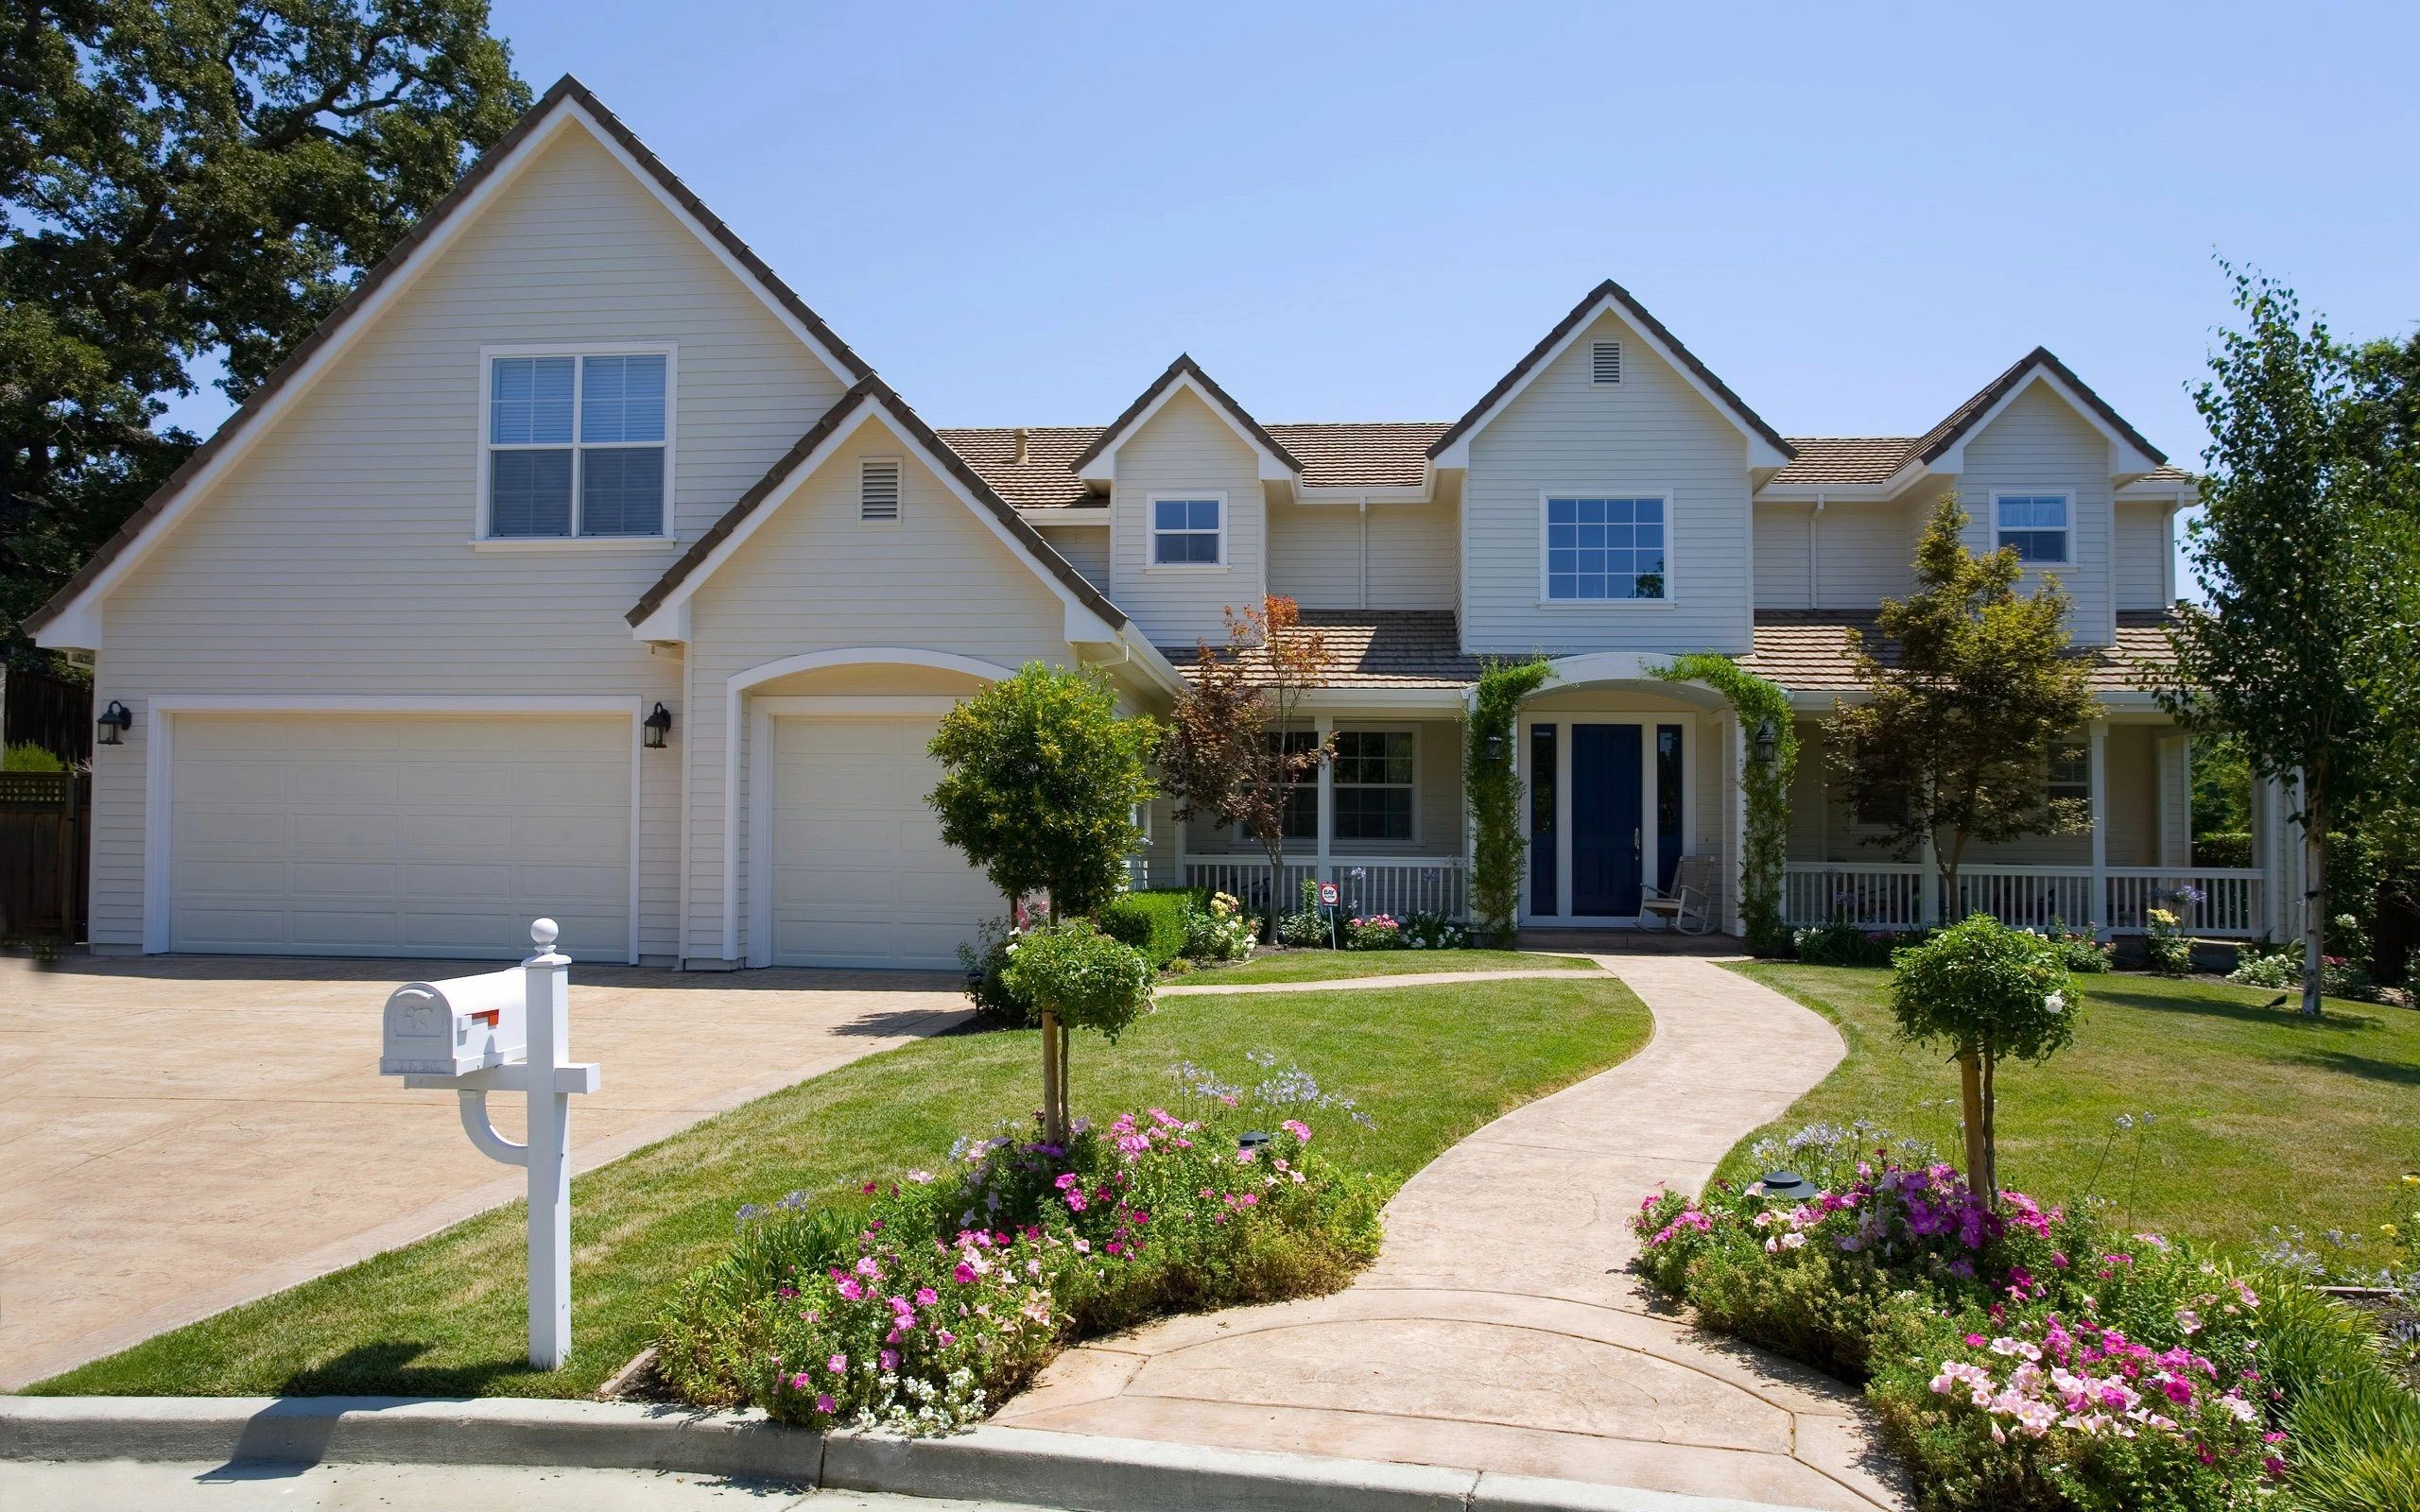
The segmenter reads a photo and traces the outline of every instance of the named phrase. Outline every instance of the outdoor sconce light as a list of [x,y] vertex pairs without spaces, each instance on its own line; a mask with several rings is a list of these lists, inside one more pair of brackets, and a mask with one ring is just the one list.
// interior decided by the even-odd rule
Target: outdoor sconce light
[[1817,1196],[1823,1190],[1792,1170],[1783,1169],[1766,1173],[1759,1178],[1765,1197],[1790,1200],[1798,1200]]
[[1760,765],[1769,764],[1775,758],[1776,733],[1773,726],[1770,720],[1759,722],[1754,733],[1753,742],[1753,759]]
[[99,743],[106,746],[121,746],[123,732],[130,728],[133,722],[132,714],[122,702],[113,699],[109,703],[97,721],[102,732]]
[[667,734],[672,723],[672,717],[663,703],[659,701],[643,722],[645,733],[644,744],[646,748],[661,749],[666,747]]
[[1492,733],[1487,736],[1485,746],[1485,754],[1489,764],[1495,764],[1503,761],[1505,754],[1505,739],[1501,733]]

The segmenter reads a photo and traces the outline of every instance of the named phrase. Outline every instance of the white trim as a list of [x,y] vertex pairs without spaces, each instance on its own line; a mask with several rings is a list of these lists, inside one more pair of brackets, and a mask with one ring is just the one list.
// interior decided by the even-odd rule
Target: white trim
[[528,717],[626,714],[631,727],[627,964],[636,965],[639,955],[641,837],[640,795],[647,698],[581,696],[171,695],[146,699],[147,730],[142,952],[160,954],[169,949],[174,722],[178,715],[219,713],[273,714],[310,713],[347,714],[449,713]]
[[475,538],[466,543],[474,552],[509,554],[517,553],[605,554],[663,552],[681,543],[672,536],[643,537],[530,538]]
[[1113,436],[1106,438],[1108,443],[1080,470],[1077,476],[1089,483],[1111,483],[1115,481],[1116,454],[1123,445],[1143,428],[1180,392],[1190,392],[1232,429],[1254,454],[1257,462],[1256,476],[1263,481],[1293,480],[1298,473],[1247,428],[1229,405],[1207,390],[1190,372],[1181,372],[1155,398]]
[[[567,96],[439,221],[424,224],[426,234],[363,303],[344,318],[210,461],[183,483],[132,540],[34,635],[43,647],[98,650],[102,644],[102,602],[288,411],[295,407],[388,310],[391,308],[555,141],[566,123],[577,122],[766,306],[834,375],[846,378],[855,370],[839,360],[771,290],[714,236],[576,100]],[[674,509],[668,478],[666,516]]]
[[[1152,491],[1146,494],[1144,515],[1145,553],[1141,571],[1148,573],[1224,572],[1230,570],[1229,548],[1232,517],[1228,492],[1219,490]],[[1156,523],[1156,509],[1159,502],[1193,503],[1214,501],[1219,508],[1216,560],[1211,562],[1161,562],[1156,559],[1157,539],[1162,532]],[[1167,533],[1181,536],[1198,536],[1202,532],[1187,529]]]
[[[1520,887],[1519,922],[1526,926],[1593,928],[1638,928],[1640,916],[1573,915],[1571,833],[1573,727],[1580,725],[1633,726],[1638,732],[1641,769],[1638,855],[1642,886],[1651,885],[1660,853],[1657,798],[1658,773],[1654,731],[1660,724],[1676,724],[1683,730],[1680,830],[1683,855],[1690,854],[1696,833],[1693,795],[1694,743],[1703,737],[1697,714],[1668,711],[1616,711],[1555,710],[1519,715],[1515,724],[1515,762],[1523,794],[1521,820],[1525,848]],[[1533,875],[1526,844],[1532,833],[1529,794],[1532,787],[1533,731],[1543,726],[1556,729],[1555,862],[1557,914],[1536,914],[1532,897]]]
[[[739,919],[735,903],[739,879],[735,837],[741,818],[739,794],[742,696],[749,689],[785,676],[834,667],[863,665],[904,665],[960,673],[990,683],[1011,676],[1014,669],[951,653],[903,647],[852,647],[789,656],[733,674],[725,681],[725,742],[721,881],[722,960],[739,961]],[[756,807],[764,806],[763,824],[769,824],[769,801],[757,779],[758,742],[751,753],[751,891],[764,849],[755,844],[759,823]],[[751,941],[751,964],[758,945],[762,937]],[[751,704],[774,702],[769,699],[749,699]],[[751,895],[752,923],[756,899]]]
[[686,607],[695,594],[810,477],[836,455],[863,426],[878,420],[881,425],[1011,551],[1061,600],[1064,610],[1063,635],[1070,644],[1117,643],[1120,635],[1035,555],[1029,546],[896,420],[883,399],[870,395],[805,457],[802,459],[631,633],[642,641],[687,641]]
[[[2007,499],[2057,497],[2066,501],[2067,523],[2061,531],[2065,539],[2065,556],[2061,560],[2050,562],[2023,560],[2020,565],[2025,572],[2034,574],[2056,569],[2072,569],[2081,565],[2078,559],[2080,505],[2076,488],[2045,486],[2032,488],[2017,487],[1995,488],[1989,490],[1990,517],[1987,528],[1986,552],[2000,548],[2000,508]],[[2047,533],[2039,527],[2019,527],[2023,533],[2036,534]],[[2114,510],[2111,524],[2114,541]]]
[[[660,339],[602,341],[481,344],[478,349],[477,404],[475,419],[473,549],[596,549],[600,542],[610,549],[651,549],[675,541],[676,468],[678,420],[678,342]],[[580,533],[583,480],[580,456],[591,444],[580,439],[585,381],[585,357],[661,355],[666,360],[663,456],[664,474],[659,531],[649,535],[590,536]],[[573,532],[567,537],[499,537],[493,535],[489,457],[496,450],[570,450],[573,454],[569,522]],[[493,443],[491,438],[493,366],[498,359],[549,356],[573,358],[573,403],[569,439],[562,444]],[[624,449],[614,443],[594,443],[611,449]]]
[[1593,338],[1597,325],[1609,314],[1631,335],[1668,366],[1683,383],[1722,415],[1747,440],[1747,469],[1782,469],[1791,460],[1744,419],[1735,402],[1724,399],[1668,347],[1642,326],[1634,322],[1615,297],[1608,293],[1547,352],[1529,366],[1527,371],[1458,436],[1452,445],[1432,459],[1435,468],[1469,468],[1470,442],[1582,336]]
[[[1552,488],[1541,490],[1536,516],[1538,566],[1536,607],[1553,610],[1620,610],[1670,608],[1678,602],[1675,570],[1675,490],[1669,488],[1616,488],[1591,486],[1580,488]],[[1554,499],[1578,500],[1587,499],[1634,501],[1656,498],[1663,508],[1664,554],[1664,595],[1654,598],[1553,599],[1549,595],[1549,506]]]
[[1964,449],[2029,389],[2037,384],[2046,386],[2102,437],[2110,447],[2109,469],[2112,476],[2135,476],[2155,471],[2161,464],[2141,452],[2100,413],[2045,366],[2038,364],[2005,394],[1963,428],[1957,442],[1930,463],[1913,463],[1934,473],[1962,473]]

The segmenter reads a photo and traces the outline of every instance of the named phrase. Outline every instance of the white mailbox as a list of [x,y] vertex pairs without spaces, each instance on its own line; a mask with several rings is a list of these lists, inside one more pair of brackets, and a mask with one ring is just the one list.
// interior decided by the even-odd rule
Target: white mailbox
[[524,1060],[527,1047],[527,983],[524,970],[510,968],[498,971],[435,982],[406,984],[393,991],[385,1005],[381,1074],[430,1074],[453,1076]]

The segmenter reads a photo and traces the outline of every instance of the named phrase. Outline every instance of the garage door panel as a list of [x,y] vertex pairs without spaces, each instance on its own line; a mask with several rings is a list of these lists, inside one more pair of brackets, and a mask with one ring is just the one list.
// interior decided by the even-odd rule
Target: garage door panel
[[784,964],[951,968],[959,943],[975,939],[980,920],[1005,911],[988,881],[939,837],[939,820],[925,800],[941,771],[925,752],[936,724],[931,718],[807,718],[774,721],[771,956]]
[[628,718],[178,715],[172,778],[169,947],[174,950],[514,957],[527,954],[528,919],[543,914],[558,919],[564,946],[590,960],[625,960],[629,931],[631,733]]

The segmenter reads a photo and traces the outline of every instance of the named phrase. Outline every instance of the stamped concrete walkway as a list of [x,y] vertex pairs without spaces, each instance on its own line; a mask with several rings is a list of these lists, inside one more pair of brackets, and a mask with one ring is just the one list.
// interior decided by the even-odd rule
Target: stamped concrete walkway
[[1777,993],[1700,958],[1599,957],[1647,1002],[1657,1021],[1651,1043],[1621,1065],[1490,1124],[1407,1182],[1387,1211],[1387,1240],[1378,1263],[1344,1293],[1293,1303],[1180,1318],[1067,1353],[996,1419],[1011,1426],[1470,1468],[1845,1512],[1906,1506],[1906,1491],[1877,1449],[1854,1394],[1812,1371],[1696,1333],[1655,1306],[1625,1269],[1637,1246],[1627,1221],[1657,1181],[1695,1191],[1739,1136],[1781,1112],[1841,1059],[1843,1045],[1825,1021]]
[[[494,969],[495,963],[160,957],[71,960],[50,970],[0,958],[0,1389],[12,1389],[168,1329],[375,1254],[524,1194],[525,1175],[479,1156],[462,1133],[451,1095],[407,1090],[376,1073],[384,997],[400,982]],[[769,970],[732,976],[574,964],[570,1003],[573,1057],[602,1065],[601,1091],[574,1100],[574,1170],[584,1171],[740,1103],[959,1022],[966,1005],[956,975]],[[492,1119],[512,1138],[525,1117],[517,1094],[492,1097]]]

